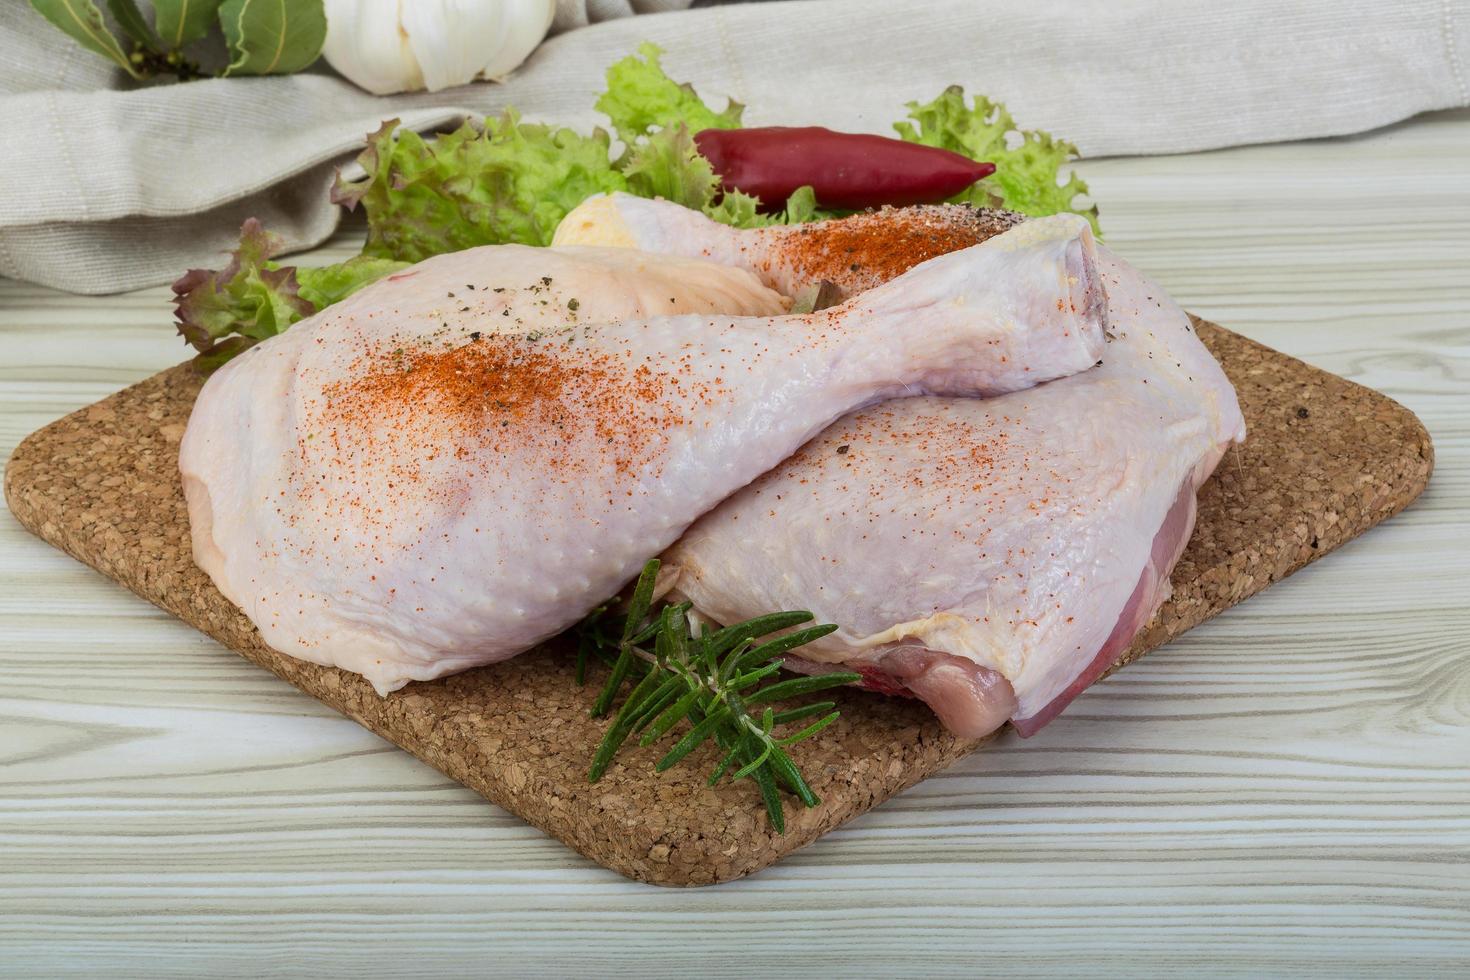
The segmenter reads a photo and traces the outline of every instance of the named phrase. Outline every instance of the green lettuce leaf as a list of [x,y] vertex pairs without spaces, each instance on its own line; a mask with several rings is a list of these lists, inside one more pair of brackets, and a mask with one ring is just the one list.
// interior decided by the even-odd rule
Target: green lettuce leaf
[[719,193],[720,181],[708,161],[699,154],[688,126],[678,124],[630,145],[623,167],[629,193],[648,198],[662,198],[695,210],[705,209]]
[[817,207],[814,190],[808,185],[799,188],[791,194],[782,210],[773,212],[759,211],[762,201],[739,190],[726,192],[716,203],[705,206],[702,210],[710,218],[735,227],[751,228],[819,221],[852,213],[841,211],[827,210]]
[[173,284],[178,332],[199,352],[194,364],[207,372],[258,342],[282,332],[291,325],[409,263],[362,256],[332,266],[298,269],[268,261],[281,247],[280,239],[266,231],[253,217],[242,226],[240,241],[227,266],[220,270],[192,269]]
[[722,194],[719,178],[708,161],[699,154],[692,135],[708,128],[740,128],[743,107],[732,101],[719,113],[702,101],[692,87],[669,79],[660,62],[661,49],[646,41],[635,54],[613,64],[606,73],[607,88],[595,104],[608,117],[626,148],[616,165],[627,180],[627,191],[642,197],[663,198],[702,212],[717,221],[744,228],[818,220],[838,214],[818,209],[810,186],[793,192],[784,210],[763,214],[759,200],[738,190]]
[[753,228],[785,223],[779,215],[762,214],[759,210],[762,202],[757,198],[735,189],[722,195],[717,202],[707,205],[702,209],[706,215],[715,220],[738,228]]
[[358,160],[367,174],[355,182],[338,177],[331,199],[351,209],[362,204],[369,226],[365,255],[415,262],[434,254],[494,243],[548,244],[560,219],[589,195],[625,189],[626,181],[609,160],[610,136],[600,129],[585,137],[571,130],[521,122],[514,110],[487,121],[483,131],[467,123],[455,131],[427,140],[389,120],[369,140]]
[[607,89],[597,100],[594,107],[609,118],[620,140],[631,147],[639,138],[660,130],[683,124],[692,133],[712,128],[731,129],[740,127],[743,106],[730,100],[723,112],[717,112],[700,99],[692,86],[675,82],[667,76],[660,63],[661,48],[649,42],[643,42],[636,53],[613,64],[606,72]]
[[336,303],[375,281],[408,266],[407,262],[364,255],[358,255],[342,263],[319,267],[299,267],[295,269],[299,296],[318,310]]
[[273,268],[267,259],[281,246],[278,238],[266,232],[253,217],[242,226],[239,245],[231,254],[231,262],[219,271],[193,269],[173,284],[179,333],[201,353],[207,353],[218,340],[236,332],[253,343],[268,338],[315,311],[315,306],[300,296],[294,268]]
[[1097,206],[1082,210],[1073,199],[1088,192],[1087,185],[1073,171],[1065,182],[1059,182],[1061,166],[1079,155],[1075,146],[1041,131],[1019,129],[1006,107],[984,96],[975,96],[971,105],[967,105],[962,87],[952,86],[929,104],[908,103],[908,119],[893,126],[902,139],[955,151],[976,160],[995,162],[997,173],[976,183],[951,200],[983,206],[997,206],[1037,216],[1068,211],[1084,215],[1100,234]]
[[337,179],[331,199],[351,209],[361,204],[367,214],[368,234],[364,255],[415,262],[434,254],[492,243],[548,244],[564,215],[591,195],[624,190],[646,197],[662,197],[705,212],[715,219],[745,227],[826,216],[807,197],[795,196],[796,210],[760,215],[755,201],[741,194],[721,195],[718,178],[694,146],[691,134],[707,127],[738,127],[741,107],[733,103],[719,113],[701,101],[691,87],[674,82],[663,72],[657,47],[649,44],[607,69],[607,89],[597,101],[626,144],[621,158],[611,159],[609,133],[597,128],[587,137],[568,129],[522,122],[514,110],[485,121],[483,129],[467,123],[451,133],[424,138],[390,120],[370,136],[358,161],[365,173],[359,180]]
[[838,215],[840,212],[818,208],[814,190],[809,184],[798,188],[789,196],[779,222],[785,224],[796,224],[827,219]]

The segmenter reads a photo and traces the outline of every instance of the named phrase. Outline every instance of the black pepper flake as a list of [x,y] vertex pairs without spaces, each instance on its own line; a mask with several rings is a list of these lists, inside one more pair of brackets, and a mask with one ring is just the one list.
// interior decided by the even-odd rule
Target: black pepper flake
[[502,310],[502,316],[510,316],[510,308],[508,307]]
[[550,286],[553,281],[552,277],[545,276],[540,279],[543,286]]
[[850,447],[849,445],[842,445],[836,448],[836,453],[839,455],[845,455],[849,453]]
[[580,304],[578,298],[570,298],[567,304],[567,308],[572,311],[578,310]]
[[492,291],[496,293],[503,293],[507,287],[495,287]]
[[479,341],[482,335],[480,331],[475,331],[470,333],[470,337],[472,341]]
[[1308,419],[1310,414],[1306,407],[1299,407],[1296,411],[1297,418],[1302,419]]

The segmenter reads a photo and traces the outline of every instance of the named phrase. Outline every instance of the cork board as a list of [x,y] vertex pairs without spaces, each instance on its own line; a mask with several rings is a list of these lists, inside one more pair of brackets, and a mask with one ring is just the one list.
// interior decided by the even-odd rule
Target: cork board
[[[177,472],[177,447],[200,382],[189,367],[180,365],[62,419],[27,438],[15,451],[5,473],[5,496],[16,517],[34,533],[591,858],[634,879],[665,885],[707,885],[759,870],[980,746],[944,732],[921,704],[855,691],[840,692],[842,719],[798,750],[798,761],[823,803],[811,810],[787,803],[787,833],[778,836],[767,826],[755,788],[748,780],[709,789],[702,778],[714,760],[700,757],[657,778],[650,771],[658,749],[627,751],[597,786],[587,784],[584,773],[606,722],[587,717],[598,683],[575,686],[569,649],[556,641],[511,661],[378,697],[359,677],[284,657],[265,647],[246,618],[219,594],[191,560],[186,512]],[[1408,505],[1426,486],[1434,458],[1428,433],[1411,413],[1386,397],[1202,321],[1196,321],[1201,337],[1221,361],[1238,390],[1251,435],[1243,446],[1233,448],[1201,493],[1196,533],[1174,574],[1174,596],[1119,661],[1125,664],[1323,555]]]

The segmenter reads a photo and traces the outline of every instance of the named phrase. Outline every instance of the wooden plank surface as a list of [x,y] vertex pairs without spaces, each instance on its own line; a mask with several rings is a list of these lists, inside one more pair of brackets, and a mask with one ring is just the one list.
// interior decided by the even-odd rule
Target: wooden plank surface
[[[758,792],[750,781],[705,785],[705,775],[721,756],[712,744],[656,780],[652,766],[668,746],[626,751],[595,786],[584,775],[609,722],[588,717],[598,684],[575,685],[569,644],[557,642],[505,662],[379,696],[361,676],[278,654],[193,562],[187,510],[178,473],[178,448],[202,381],[186,362],[84,408],[26,437],[5,466],[5,500],[16,519],[42,538],[608,868],[641,881],[674,886],[723,883],[762,869],[976,749],[982,742],[951,735],[920,702],[855,691],[834,692],[842,717],[793,752],[820,802],[809,809],[789,804],[782,833],[761,817]],[[1424,489],[1433,463],[1429,437],[1413,414],[1382,395],[1198,319],[1193,328],[1223,366],[1239,397],[1248,438],[1229,452],[1200,492],[1193,534],[1171,577],[1172,594],[1119,659],[1129,662],[1329,553],[1410,504]]]
[[[851,975],[896,972],[1046,974],[1133,971],[1258,975],[1282,971],[1462,975],[1470,964],[1470,783],[1470,514],[1470,189],[1464,179],[1470,112],[1438,114],[1365,137],[1162,159],[1100,161],[1087,165],[1113,245],[1200,314],[1398,398],[1425,420],[1439,451],[1434,484],[1409,513],[1093,689],[1041,737],[987,748],[755,878],[697,893],[650,890],[603,871],[131,596],[0,519],[0,667],[9,684],[0,702],[0,974],[421,974],[462,970],[555,975],[570,967],[640,977],[732,961],[751,971],[799,964]],[[40,425],[178,360],[158,290],[91,300],[0,282],[0,452]]]

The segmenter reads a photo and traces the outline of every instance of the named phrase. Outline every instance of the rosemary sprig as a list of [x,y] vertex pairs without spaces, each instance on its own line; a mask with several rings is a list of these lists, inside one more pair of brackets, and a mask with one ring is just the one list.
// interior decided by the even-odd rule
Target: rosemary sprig
[[[838,628],[830,623],[781,634],[814,618],[804,611],[774,613],[709,631],[692,629],[688,603],[653,606],[652,599],[659,563],[656,558],[645,565],[625,610],[619,614],[610,602],[593,611],[580,625],[576,678],[583,684],[588,663],[594,656],[611,665],[609,676],[592,709],[594,718],[606,715],[625,686],[632,685],[593,757],[588,776],[591,783],[601,779],[618,751],[636,734],[639,745],[649,746],[671,735],[681,723],[686,729],[654,768],[663,773],[711,739],[724,753],[707,780],[750,778],[757,786],[773,828],[785,832],[780,790],[787,790],[809,808],[819,803],[786,749],[822,731],[840,716],[834,701],[820,701],[777,711],[774,703],[859,681],[856,673],[832,673],[761,684],[781,671],[783,655]],[[782,732],[788,725],[816,717],[814,721],[788,735]]]

